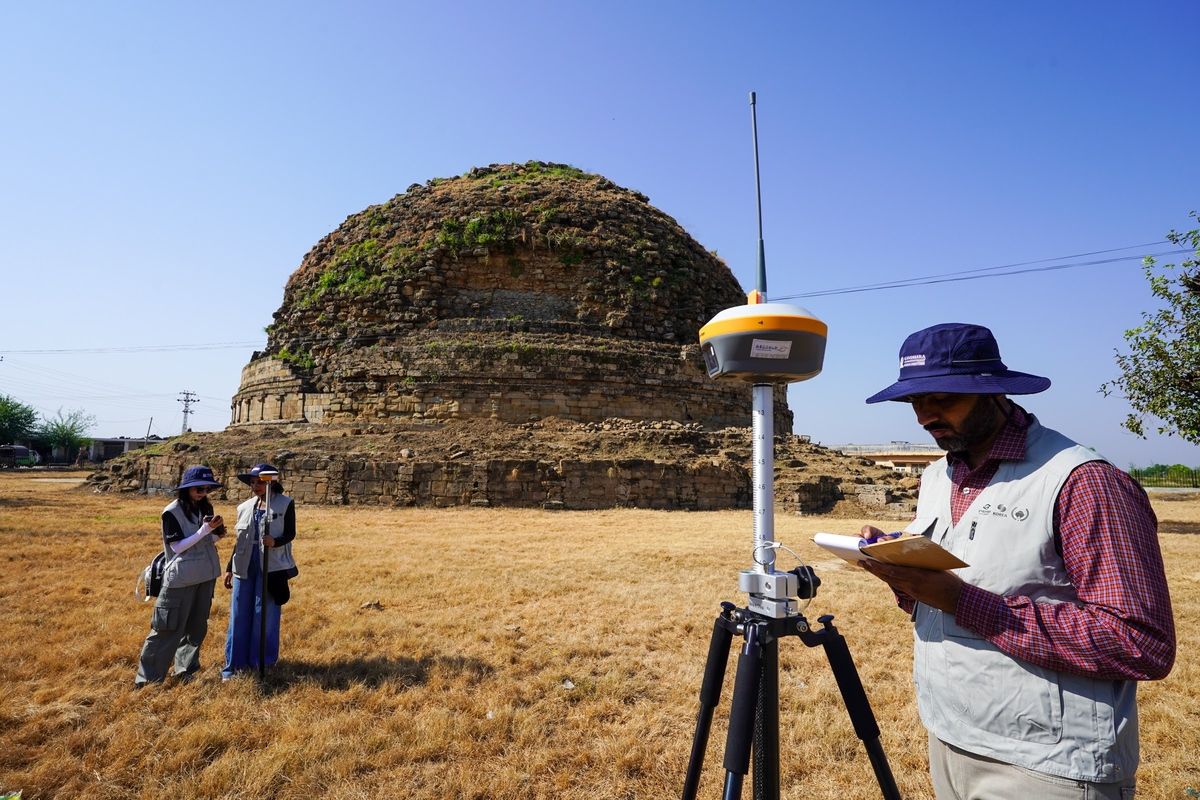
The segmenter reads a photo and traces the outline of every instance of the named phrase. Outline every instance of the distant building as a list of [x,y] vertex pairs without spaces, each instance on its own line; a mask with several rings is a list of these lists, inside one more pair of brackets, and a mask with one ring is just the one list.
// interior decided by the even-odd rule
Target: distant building
[[920,475],[928,465],[941,458],[946,453],[935,444],[915,444],[905,441],[893,441],[886,444],[863,444],[827,445],[827,449],[840,451],[847,455],[855,455],[871,459],[878,465],[890,467],[897,472]]
[[[88,460],[95,462],[107,461],[131,450],[140,449],[164,441],[164,437],[155,436],[132,438],[125,437],[107,438],[91,438],[91,444],[84,447]],[[57,447],[54,454],[58,455]]]

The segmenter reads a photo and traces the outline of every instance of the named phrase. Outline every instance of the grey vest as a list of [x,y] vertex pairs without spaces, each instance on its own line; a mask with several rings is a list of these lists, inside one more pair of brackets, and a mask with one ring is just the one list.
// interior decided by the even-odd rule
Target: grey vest
[[[164,569],[163,588],[190,586],[216,579],[222,572],[218,553],[212,536],[206,536],[182,553],[177,554],[172,550],[164,535],[163,544],[168,560]],[[201,520],[189,520],[177,499],[165,507],[164,513],[171,513],[178,521],[185,539],[197,532],[201,526]]]
[[[259,498],[253,496],[238,506],[236,527],[237,535],[232,561],[233,573],[241,579],[248,579],[251,553],[255,546],[255,531],[252,529],[254,510]],[[283,535],[285,514],[292,500],[284,495],[273,495],[271,499],[271,518],[268,524],[268,535],[276,540]],[[267,573],[292,569],[296,566],[292,553],[292,542],[280,546],[267,549]]]
[[[925,726],[941,740],[978,755],[1075,780],[1113,782],[1134,776],[1138,761],[1136,682],[1102,680],[1046,669],[1006,654],[972,630],[956,624],[954,616],[919,603],[915,611],[914,673],[920,715]],[[937,518],[931,537],[972,566],[955,571],[965,582],[1002,596],[1027,596],[1037,603],[1079,602],[1055,545],[1052,517],[1057,496],[1070,473],[1079,465],[1103,458],[1033,420],[1028,430],[1025,461],[1004,461],[988,486],[977,495],[957,526],[951,526],[950,496],[953,489],[947,459],[941,459],[923,474],[918,504],[918,520]]]

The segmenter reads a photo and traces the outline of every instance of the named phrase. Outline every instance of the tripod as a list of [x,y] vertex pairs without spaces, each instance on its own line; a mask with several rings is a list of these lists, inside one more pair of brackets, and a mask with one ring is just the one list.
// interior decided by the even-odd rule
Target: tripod
[[887,800],[901,800],[879,738],[880,732],[844,638],[832,624],[832,614],[819,617],[822,629],[814,632],[802,615],[774,620],[725,602],[714,624],[700,695],[701,704],[682,796],[684,800],[696,798],[713,715],[719,700],[733,637],[736,633],[746,638],[738,660],[723,765],[726,772],[723,800],[736,800],[741,797],[743,781],[754,755],[753,791],[755,800],[776,800],[780,797],[778,643],[782,637],[796,636],[808,647],[823,647],[858,738],[864,743],[883,797]]
[[783,637],[796,636],[808,647],[823,646],[858,739],[863,741],[885,800],[901,800],[879,739],[880,732],[844,638],[832,624],[832,615],[820,616],[821,630],[813,631],[799,611],[794,597],[813,598],[820,582],[809,566],[785,572],[775,570],[773,520],[773,400],[771,384],[753,385],[754,568],[739,573],[739,589],[750,594],[745,610],[725,601],[714,624],[700,695],[701,704],[682,797],[686,800],[696,799],[714,709],[718,704],[734,634],[744,636],[736,672],[724,758],[725,778],[723,800],[740,800],[743,781],[754,755],[753,800],[778,800],[780,794],[778,644]]

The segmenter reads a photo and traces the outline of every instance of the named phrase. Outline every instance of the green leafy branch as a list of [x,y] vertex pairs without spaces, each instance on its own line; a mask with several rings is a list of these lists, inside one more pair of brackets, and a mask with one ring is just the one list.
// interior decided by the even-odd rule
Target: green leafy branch
[[1129,352],[1115,354],[1122,375],[1099,388],[1105,396],[1118,392],[1126,398],[1133,408],[1122,427],[1144,438],[1147,417],[1155,417],[1163,423],[1157,428],[1159,434],[1176,435],[1193,444],[1200,444],[1200,227],[1186,232],[1172,230],[1166,237],[1173,243],[1192,250],[1191,257],[1177,265],[1167,264],[1160,269],[1152,257],[1145,258],[1143,266],[1153,296],[1162,302],[1158,311],[1142,313],[1143,324],[1124,332]]

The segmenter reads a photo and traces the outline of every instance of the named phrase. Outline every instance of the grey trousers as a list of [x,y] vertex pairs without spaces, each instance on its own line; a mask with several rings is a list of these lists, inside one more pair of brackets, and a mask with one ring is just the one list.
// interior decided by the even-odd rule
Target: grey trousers
[[1135,795],[1134,776],[1116,783],[1094,783],[1055,776],[976,755],[947,744],[930,734],[929,739],[930,772],[937,800],[1011,800],[1016,797],[1040,800],[1133,800]]
[[135,684],[141,685],[165,679],[174,660],[174,675],[190,675],[200,669],[199,650],[207,632],[208,620],[217,580],[213,579],[189,586],[164,588],[156,600],[151,621],[151,630],[142,648]]

